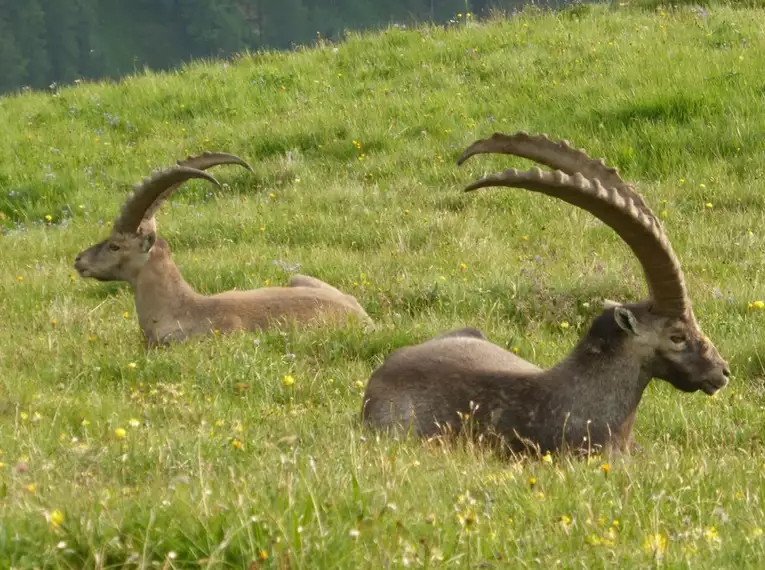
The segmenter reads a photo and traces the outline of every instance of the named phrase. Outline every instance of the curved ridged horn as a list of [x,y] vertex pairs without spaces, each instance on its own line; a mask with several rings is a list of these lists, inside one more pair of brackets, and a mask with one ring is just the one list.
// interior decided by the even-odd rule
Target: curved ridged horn
[[645,202],[642,196],[636,192],[633,184],[625,182],[620,176],[617,168],[606,166],[604,159],[592,159],[584,149],[575,149],[567,140],[553,141],[546,134],[530,135],[522,130],[512,135],[496,132],[486,139],[477,140],[467,148],[457,160],[457,164],[461,165],[473,155],[485,153],[498,153],[509,154],[532,160],[555,170],[559,170],[571,176],[578,172],[590,180],[598,179],[605,188],[618,188],[621,194],[632,199],[635,205],[659,224],[658,220]]
[[[252,167],[243,159],[235,155],[223,152],[212,152],[206,151],[199,155],[191,156],[177,161],[177,165],[193,168],[204,171],[214,166],[229,164],[234,164],[239,165],[253,173]],[[153,218],[157,211],[165,201],[169,199],[181,184],[174,184],[159,195],[153,204],[149,207],[144,215],[145,221]]]
[[192,178],[205,179],[219,186],[221,184],[211,175],[201,170],[183,166],[177,166],[156,171],[148,178],[144,179],[141,183],[134,186],[133,191],[123,205],[120,213],[114,223],[113,232],[130,233],[137,231],[146,212],[160,195],[172,185],[178,185]]
[[653,302],[652,310],[656,313],[671,316],[684,316],[689,307],[683,274],[678,260],[661,227],[655,224],[655,219],[651,213],[647,213],[633,201],[632,197],[623,195],[617,187],[606,188],[599,179],[589,180],[581,172],[570,176],[562,171],[544,172],[537,168],[525,171],[513,169],[478,180],[465,188],[466,192],[485,187],[498,186],[521,188],[555,197],[589,212],[613,229],[632,250],[642,266]]

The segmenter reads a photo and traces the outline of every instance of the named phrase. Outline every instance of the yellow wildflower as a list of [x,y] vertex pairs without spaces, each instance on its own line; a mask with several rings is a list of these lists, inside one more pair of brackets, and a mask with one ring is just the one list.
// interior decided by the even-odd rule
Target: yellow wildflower
[[718,545],[720,543],[720,539],[716,527],[712,526],[710,527],[706,527],[704,531],[704,537],[706,541],[710,544],[714,545]]
[[123,428],[119,427],[114,430],[114,436],[118,439],[125,439],[127,436],[127,431]]
[[60,510],[56,509],[50,512],[49,519],[50,524],[55,528],[59,527],[63,523],[65,519],[64,515]]
[[294,385],[295,384],[295,380],[293,376],[289,375],[285,375],[282,379],[282,383],[285,387],[289,387]]
[[472,511],[466,511],[463,513],[458,513],[457,517],[460,524],[464,529],[469,530],[478,523],[478,518],[476,513]]
[[589,545],[594,546],[612,546],[615,544],[614,537],[610,533],[606,536],[599,536],[594,533],[587,537],[586,541]]
[[645,551],[660,556],[666,551],[668,544],[667,537],[659,533],[654,533],[646,536],[643,543],[643,547]]

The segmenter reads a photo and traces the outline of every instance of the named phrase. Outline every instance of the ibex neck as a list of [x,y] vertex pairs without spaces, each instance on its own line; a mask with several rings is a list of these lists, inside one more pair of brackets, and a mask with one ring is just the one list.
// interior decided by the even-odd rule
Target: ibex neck
[[145,290],[151,290],[151,295],[157,298],[166,297],[177,299],[197,296],[191,287],[186,282],[174,262],[169,248],[164,240],[158,240],[150,252],[149,259],[139,273],[135,283],[136,295]]
[[149,259],[140,272],[135,287],[135,304],[139,323],[144,333],[151,342],[156,341],[169,331],[186,321],[186,316],[194,312],[193,307],[200,296],[186,283],[177,267],[174,263],[168,246],[158,240],[151,251]]
[[584,447],[612,445],[622,446],[629,440],[636,410],[651,376],[642,358],[623,347],[614,347],[613,351],[605,353],[595,348],[584,339],[569,356],[547,373],[554,385],[552,411],[565,417],[563,433],[568,444],[577,447]]

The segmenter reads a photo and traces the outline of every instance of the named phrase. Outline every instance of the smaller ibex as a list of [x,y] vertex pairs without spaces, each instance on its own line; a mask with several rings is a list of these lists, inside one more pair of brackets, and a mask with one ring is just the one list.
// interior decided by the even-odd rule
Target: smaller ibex
[[497,133],[470,146],[459,159],[459,164],[476,153],[500,152],[524,157],[553,168],[553,172],[511,170],[479,180],[467,187],[466,191],[491,186],[523,188],[561,199],[592,213],[617,232],[641,262],[651,293],[649,301],[608,307],[593,323],[570,355],[551,369],[543,370],[490,342],[477,329],[461,329],[394,352],[373,373],[366,388],[361,417],[370,426],[381,429],[404,429],[426,438],[444,431],[459,432],[464,418],[470,417],[474,436],[482,434],[498,439],[510,451],[601,450],[626,451],[631,443],[632,427],[643,391],[653,377],[666,380],[679,390],[690,392],[700,390],[712,395],[727,384],[730,372],[727,364],[700,330],[693,313],[678,260],[660,224],[633,186],[624,182],[615,170],[564,143],[520,133],[510,136]]
[[186,180],[200,178],[218,184],[216,179],[201,170],[185,166],[177,166],[158,171],[135,187],[115,221],[109,238],[81,252],[75,259],[74,268],[84,277],[91,277],[105,281],[118,280],[129,282],[134,289],[136,309],[141,329],[149,345],[163,344],[217,331],[223,333],[235,330],[263,330],[278,324],[317,324],[321,322],[339,323],[356,318],[370,327],[374,324],[356,299],[317,279],[301,275],[293,276],[289,287],[269,287],[246,291],[230,291],[210,296],[199,295],[186,283],[174,262],[167,242],[156,237],[153,215],[157,201],[164,198]]
[[[109,239],[80,252],[75,261],[75,266],[81,277],[95,279],[102,282],[115,281],[130,281],[125,279],[120,257],[114,254],[119,251],[116,244],[112,244],[108,248],[112,253],[105,250]],[[191,156],[177,161],[176,165],[204,171],[215,166],[236,164],[252,172],[252,167],[243,159],[235,155],[223,152],[212,152],[206,151],[199,155]],[[177,182],[162,191],[146,210],[135,234],[140,235],[157,234],[157,225],[155,215],[159,209],[175,192],[184,182]],[[114,235],[124,233],[113,231]]]

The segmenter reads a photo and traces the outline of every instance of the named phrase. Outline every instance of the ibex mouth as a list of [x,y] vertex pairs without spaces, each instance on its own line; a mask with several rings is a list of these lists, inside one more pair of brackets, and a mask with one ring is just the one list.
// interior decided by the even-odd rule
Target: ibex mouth
[[97,276],[94,276],[90,270],[86,267],[81,266],[78,262],[74,262],[73,266],[81,278],[94,278],[101,281]]
[[728,381],[726,377],[720,376],[721,377],[708,378],[704,379],[701,385],[701,390],[706,394],[711,396],[715,394],[727,385]]

